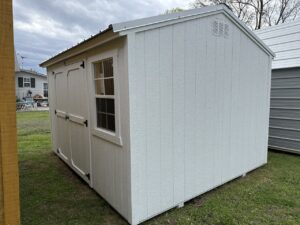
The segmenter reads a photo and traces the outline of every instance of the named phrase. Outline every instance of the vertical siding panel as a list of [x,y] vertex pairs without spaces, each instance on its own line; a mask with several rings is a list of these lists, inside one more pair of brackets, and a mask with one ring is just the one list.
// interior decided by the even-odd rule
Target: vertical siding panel
[[195,65],[197,64],[196,59],[197,51],[196,53],[195,44],[197,41],[197,31],[195,28],[197,25],[197,21],[190,21],[189,23],[185,23],[185,79],[185,104],[184,108],[185,112],[184,114],[185,118],[185,191],[186,197],[192,197],[195,193],[195,174],[196,162],[195,158],[196,154],[195,143],[195,129],[194,125],[195,115],[195,95],[196,91],[195,87],[196,69]]
[[252,71],[253,77],[251,81],[251,85],[253,88],[252,92],[251,113],[251,124],[252,140],[251,138],[252,145],[252,149],[250,152],[250,156],[251,160],[250,162],[249,169],[254,168],[258,166],[259,158],[261,154],[259,154],[261,147],[262,146],[257,144],[259,144],[259,140],[260,128],[260,124],[257,123],[257,121],[260,121],[261,109],[262,105],[257,105],[257,99],[259,99],[264,94],[262,93],[263,87],[260,85],[265,82],[260,82],[260,84],[258,84],[257,80],[261,79],[264,80],[264,78],[259,78],[263,72],[261,68],[260,55],[260,51],[258,47],[253,43],[253,49],[252,47],[253,55],[253,62],[256,66],[252,65]]
[[240,154],[241,156],[240,149],[241,143],[240,134],[240,130],[238,124],[240,123],[239,114],[238,112],[240,111],[239,105],[240,87],[239,89],[240,79],[239,61],[240,55],[240,32],[237,28],[233,27],[232,30],[232,45],[235,46],[232,53],[233,62],[232,65],[232,73],[231,96],[231,127],[230,131],[231,135],[230,142],[231,147],[230,164],[230,176],[233,177],[235,176],[239,169],[240,164]]
[[247,139],[248,134],[243,132],[247,126],[248,128],[248,117],[247,119],[248,104],[244,104],[244,102],[248,102],[249,98],[248,96],[247,75],[247,71],[244,70],[249,67],[245,67],[245,61],[242,56],[245,52],[246,51],[245,46],[245,44],[246,38],[244,34],[240,32],[240,45],[241,51],[240,49],[239,66],[239,74],[236,75],[240,77],[239,78],[238,97],[238,109],[244,113],[241,113],[237,112],[238,120],[236,125],[238,128],[240,133],[239,134],[240,145],[235,147],[237,147],[236,152],[238,152],[238,159],[240,163],[237,169],[237,172],[243,173],[246,171],[247,161],[248,137]]
[[253,53],[252,53],[255,65],[252,66],[250,71],[251,71],[252,76],[251,83],[250,83],[252,88],[251,95],[251,99],[252,99],[250,107],[251,107],[251,118],[250,125],[252,134],[250,139],[251,143],[251,147],[250,156],[249,170],[253,169],[256,165],[257,158],[258,156],[258,152],[260,148],[257,144],[257,138],[256,136],[258,132],[259,127],[256,121],[259,120],[259,116],[260,106],[257,106],[257,100],[261,94],[262,94],[260,89],[258,89],[260,86],[256,84],[258,79],[261,79],[257,76],[259,76],[260,68],[258,65],[260,65],[258,52],[259,48],[257,47],[255,43],[251,42],[252,49]]
[[159,78],[160,76],[160,116],[161,132],[160,139],[161,147],[160,145],[161,153],[161,207],[166,208],[173,204],[173,199],[174,195],[173,190],[174,173],[173,168],[173,150],[172,146],[173,136],[173,118],[172,113],[173,109],[172,100],[173,102],[172,77],[172,52],[172,46],[173,26],[168,27],[160,28],[159,32],[160,37],[159,42],[160,47],[159,51],[160,59],[159,65],[160,71]]
[[[245,110],[243,117],[244,123],[245,124],[242,128],[242,130],[244,141],[244,145],[241,151],[243,151],[244,155],[244,172],[246,172],[250,166],[251,158],[252,145],[252,135],[253,137],[252,128],[252,104],[253,100],[252,98],[253,88],[251,84],[253,79],[253,75],[249,76],[254,72],[252,68],[254,64],[255,59],[251,60],[252,61],[245,59],[247,58],[241,58],[241,63],[245,69],[246,63],[249,65],[248,71],[243,72],[242,76],[243,80],[243,81],[242,85],[244,90],[243,92],[244,96],[244,102],[248,103],[243,106]],[[253,47],[244,34],[243,33],[242,52],[246,52],[250,59],[251,58],[253,57],[253,51],[252,47]]]
[[[215,53],[216,57],[214,62],[216,68],[215,75],[216,73],[215,80],[216,85],[215,90],[216,97],[215,102],[215,113],[216,117],[214,119],[216,123],[215,130],[215,137],[216,143],[213,151],[215,152],[214,159],[215,163],[214,164],[214,169],[215,173],[214,180],[214,185],[218,185],[218,184],[222,183],[222,179],[223,171],[228,168],[223,167],[224,161],[226,161],[226,158],[224,158],[224,152],[226,147],[225,144],[226,140],[225,139],[224,126],[226,114],[224,107],[224,101],[226,97],[227,93],[225,91],[226,86],[225,81],[226,83],[227,76],[225,68],[225,44],[224,37],[216,37],[216,48]],[[218,16],[219,21],[222,21],[223,18],[221,16]]]
[[214,185],[215,173],[214,167],[215,165],[215,154],[214,152],[216,144],[215,127],[216,129],[216,112],[215,108],[216,98],[215,92],[216,86],[215,78],[216,76],[215,72],[216,68],[215,62],[216,56],[216,37],[212,33],[212,18],[208,18],[207,29],[206,27],[207,38],[206,71],[206,82],[205,86],[206,94],[206,104],[205,112],[206,119],[203,125],[205,127],[206,131],[205,141],[206,145],[204,147],[206,152],[205,159],[208,161],[204,163],[203,167],[205,166],[204,170],[206,174],[205,179],[203,182],[205,189],[209,189]]
[[147,201],[148,203],[147,192],[147,157],[146,134],[147,136],[146,123],[147,110],[146,105],[146,84],[145,61],[145,33],[139,33],[135,35],[134,46],[135,57],[133,67],[134,65],[134,76],[130,77],[130,83],[132,83],[130,90],[132,92],[130,100],[131,103],[132,131],[131,133],[137,135],[132,137],[131,148],[135,152],[132,152],[132,164],[132,172],[136,173],[136,177],[131,178],[136,180],[133,185],[132,195],[136,196],[136,201],[131,202],[135,208],[133,217],[133,221],[138,221],[142,218],[148,217]]
[[196,174],[196,185],[197,189],[201,192],[205,191],[205,182],[208,178],[207,174],[206,167],[208,156],[208,152],[206,148],[206,123],[207,117],[206,113],[207,103],[207,71],[207,62],[206,58],[207,50],[206,48],[208,35],[207,24],[208,20],[206,18],[199,21],[196,29],[198,33],[196,45],[197,59],[196,70],[197,68],[196,79],[196,116],[196,126],[195,130],[196,134],[195,141],[196,156],[195,158],[197,163]]
[[145,33],[145,57],[146,79],[146,115],[147,113],[146,122],[146,126],[147,132],[146,136],[147,148],[147,171],[146,175],[147,179],[148,199],[148,216],[153,215],[159,212],[160,208],[160,201],[157,199],[160,199],[161,164],[160,139],[161,134],[160,117],[160,87],[159,83],[160,79],[159,74],[159,30],[150,30]]
[[[268,121],[268,125],[266,127],[262,127],[264,128],[264,130],[263,134],[268,136],[269,138],[269,127],[270,109],[270,103],[271,99],[270,98],[271,82],[272,64],[272,60],[271,56],[265,57],[268,59],[265,59],[268,64],[268,68],[266,68],[265,74],[267,74],[265,77],[264,83],[265,85],[264,92],[265,96],[264,94],[266,104],[266,108],[264,108],[264,114],[263,114],[265,117],[264,121]],[[265,152],[262,150],[264,153],[262,159],[263,157],[263,163],[267,163],[268,151],[265,151]],[[268,139],[263,139],[264,145],[263,144],[265,150],[266,149],[268,148]]]
[[173,56],[172,54],[173,60],[173,143],[174,159],[173,163],[174,167],[174,203],[176,204],[184,201],[184,132],[185,128],[184,123],[184,104],[185,100],[184,93],[184,66],[185,62],[184,45],[184,24],[180,23],[175,25],[173,29]]
[[221,154],[220,160],[221,160],[220,164],[221,184],[230,179],[230,164],[231,150],[230,141],[231,133],[229,132],[231,128],[231,109],[232,107],[231,102],[232,94],[231,96],[232,70],[232,49],[234,48],[232,44],[233,32],[232,32],[235,27],[233,23],[226,21],[229,26],[229,33],[227,38],[223,38],[223,60],[224,64],[223,69],[221,76],[223,77],[221,97],[222,101],[221,110],[220,109],[221,115],[222,125],[222,132],[221,134],[223,138],[223,142],[221,148],[220,146],[221,151],[220,156]]
[[[253,162],[252,163],[254,167],[255,167],[262,163],[262,150],[263,142],[261,142],[261,138],[265,135],[262,133],[263,129],[260,129],[260,124],[263,124],[262,118],[263,112],[263,108],[264,106],[262,104],[258,105],[254,103],[254,106],[256,110],[256,115],[254,126],[254,138],[255,146],[258,146],[255,150]],[[255,76],[255,80],[260,79],[259,76],[264,73],[263,64],[264,60],[260,51],[257,47],[256,52],[257,70],[254,76]],[[262,82],[256,82],[255,88],[254,99],[258,99],[262,96],[264,96],[264,80],[267,79],[262,77]]]

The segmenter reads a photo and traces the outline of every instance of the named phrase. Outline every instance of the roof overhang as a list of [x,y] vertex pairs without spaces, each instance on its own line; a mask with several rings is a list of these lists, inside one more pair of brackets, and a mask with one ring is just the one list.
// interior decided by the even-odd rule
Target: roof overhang
[[65,50],[40,64],[41,67],[48,67],[55,64],[74,56],[78,55],[98,46],[102,45],[119,37],[118,33],[113,31],[111,24],[108,28],[89,38],[70,48],[66,50]]

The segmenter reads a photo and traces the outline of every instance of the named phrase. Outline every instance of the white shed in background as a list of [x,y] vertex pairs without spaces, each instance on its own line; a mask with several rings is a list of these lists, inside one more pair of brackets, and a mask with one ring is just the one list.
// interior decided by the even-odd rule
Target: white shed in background
[[267,162],[267,150],[270,86],[272,53],[257,36],[243,25],[225,6],[217,6],[191,10],[167,15],[163,15],[111,25],[108,29],[42,63],[48,72],[52,126],[53,150],[131,224],[138,224],[173,207],[179,206],[191,199],[262,165]]
[[269,147],[273,149],[281,150],[300,154],[300,20],[298,20],[259,30],[255,32],[276,54],[272,64],[271,100],[270,120],[269,141]]

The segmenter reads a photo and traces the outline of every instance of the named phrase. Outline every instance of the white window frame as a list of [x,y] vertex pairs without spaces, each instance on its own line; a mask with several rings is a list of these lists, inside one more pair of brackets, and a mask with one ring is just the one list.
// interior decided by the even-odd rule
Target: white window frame
[[[49,86],[48,82],[43,82],[43,96],[45,97],[44,93],[45,95],[45,91],[46,89],[47,93],[47,99],[49,95],[48,88],[49,90]],[[45,89],[45,83],[46,85],[47,83],[47,88]]]
[[[29,77],[23,77],[23,87],[27,88],[31,88],[31,78]],[[29,84],[29,86],[25,86],[25,83],[30,83]],[[25,79],[29,80],[29,82],[27,81],[25,82]]]
[[[119,73],[118,64],[118,50],[111,50],[113,51],[108,51],[88,58],[88,70],[89,88],[91,116],[91,127],[90,127],[92,135],[118,145],[122,146],[121,130],[120,119],[120,108],[119,85],[119,77],[118,71]],[[96,98],[97,96],[95,90],[94,67],[94,63],[107,59],[112,57],[113,61],[113,69],[114,91],[115,113],[115,132],[102,128],[97,127],[97,121]],[[101,95],[101,98],[112,98],[109,96]]]

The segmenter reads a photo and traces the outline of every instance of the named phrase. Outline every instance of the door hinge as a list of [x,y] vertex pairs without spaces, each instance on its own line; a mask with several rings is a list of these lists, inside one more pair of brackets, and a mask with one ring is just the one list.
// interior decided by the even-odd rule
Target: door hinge
[[57,112],[57,111],[55,110],[54,112],[56,116]]
[[65,117],[65,120],[69,120],[69,116],[67,114]]
[[60,154],[60,151],[58,147],[56,152],[59,154]]
[[83,68],[85,68],[85,62],[83,60],[82,63],[79,65]]
[[84,124],[85,124],[87,128],[88,126],[88,120],[85,120]]
[[89,173],[85,175],[88,179],[89,181],[90,179],[90,174]]

